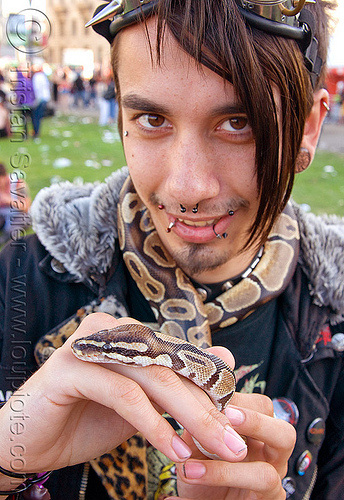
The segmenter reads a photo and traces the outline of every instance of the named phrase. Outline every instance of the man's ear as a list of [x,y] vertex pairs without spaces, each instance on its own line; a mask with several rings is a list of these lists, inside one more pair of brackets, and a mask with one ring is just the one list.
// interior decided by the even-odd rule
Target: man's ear
[[313,159],[323,123],[329,109],[329,96],[328,92],[324,89],[320,89],[314,93],[314,103],[311,110],[310,114],[306,120],[303,138],[301,143],[301,147],[308,151],[310,156],[310,161],[314,160]]

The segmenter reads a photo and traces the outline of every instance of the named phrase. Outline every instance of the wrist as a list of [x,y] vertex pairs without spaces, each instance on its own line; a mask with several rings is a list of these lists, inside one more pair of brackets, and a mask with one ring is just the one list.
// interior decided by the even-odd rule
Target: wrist
[[0,491],[4,491],[9,493],[3,495],[1,494],[0,493],[0,498],[1,500],[8,497],[12,491],[16,491],[14,490],[24,481],[21,479],[17,479],[6,476],[0,473]]
[[[42,488],[43,483],[47,480],[52,471],[35,474],[27,473],[29,474],[22,474],[7,470],[0,466],[1,479],[0,484],[0,497],[7,498],[8,495],[11,499],[11,495],[15,495],[19,493],[24,492],[32,488]],[[7,486],[3,489],[4,478],[7,479]]]

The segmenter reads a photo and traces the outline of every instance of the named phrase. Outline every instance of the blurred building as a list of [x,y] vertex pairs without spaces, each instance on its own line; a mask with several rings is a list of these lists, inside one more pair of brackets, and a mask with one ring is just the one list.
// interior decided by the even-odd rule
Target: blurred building
[[92,18],[93,13],[97,6],[101,4],[102,0],[48,0],[46,4],[46,12],[51,24],[51,32],[49,42],[42,55],[47,62],[53,66],[68,67],[74,70],[82,73],[84,77],[89,78],[94,73],[100,72],[105,73],[109,71],[110,49],[109,43],[103,38],[95,33],[92,28],[85,28],[85,24]]

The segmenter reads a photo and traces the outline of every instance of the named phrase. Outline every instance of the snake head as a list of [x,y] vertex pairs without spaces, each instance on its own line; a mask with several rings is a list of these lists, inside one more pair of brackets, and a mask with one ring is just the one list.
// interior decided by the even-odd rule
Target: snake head
[[84,361],[124,364],[130,364],[133,366],[146,366],[154,364],[171,367],[172,363],[170,357],[160,351],[154,353],[149,342],[154,335],[154,333],[151,329],[140,324],[129,324],[127,325],[120,325],[112,329],[100,331],[89,336],[75,340],[72,345],[72,350],[76,357]]

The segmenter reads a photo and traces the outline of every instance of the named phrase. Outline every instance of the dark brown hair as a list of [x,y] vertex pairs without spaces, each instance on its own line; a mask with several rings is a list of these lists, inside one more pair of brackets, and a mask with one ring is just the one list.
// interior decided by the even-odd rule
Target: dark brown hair
[[[169,30],[184,50],[193,57],[200,67],[205,65],[233,84],[238,97],[244,106],[255,137],[257,186],[260,200],[258,212],[245,245],[260,245],[264,242],[276,219],[286,205],[292,191],[296,158],[301,144],[306,119],[313,105],[313,92],[309,74],[304,63],[303,56],[295,41],[278,36],[270,35],[246,25],[234,0],[160,0],[157,15],[158,33],[156,43],[157,56],[159,61],[165,29]],[[317,0],[317,4],[311,6],[316,18],[317,31],[315,35],[319,40],[319,53],[325,62],[329,37],[327,9],[333,7],[334,1]],[[120,107],[120,88],[117,75],[117,55],[115,38],[112,50],[112,61],[117,92]],[[281,110],[277,111],[273,93],[275,87],[279,92]],[[324,83],[324,69],[320,76],[317,88]],[[121,114],[119,114],[119,127],[121,132]],[[152,50],[155,46],[150,39]]]

